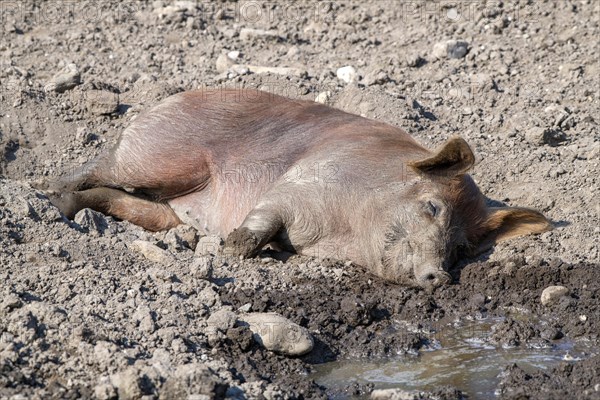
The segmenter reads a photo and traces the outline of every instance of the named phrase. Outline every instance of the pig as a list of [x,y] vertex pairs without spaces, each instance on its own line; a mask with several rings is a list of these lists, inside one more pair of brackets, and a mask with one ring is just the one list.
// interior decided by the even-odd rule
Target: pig
[[255,257],[268,243],[276,249],[323,258],[348,260],[389,281],[431,288],[450,282],[449,268],[458,257],[472,256],[492,247],[497,242],[521,235],[540,233],[552,229],[552,224],[540,213],[532,209],[513,207],[488,207],[484,197],[467,172],[475,162],[474,154],[465,140],[457,136],[451,137],[438,149],[431,151],[421,145],[402,129],[313,102],[290,99],[262,91],[246,89],[198,90],[173,95],[138,117],[123,132],[113,149],[65,177],[47,191],[51,201],[70,219],[83,208],[90,208],[154,231],[166,230],[183,223],[193,226],[202,234],[226,237],[224,251],[234,256]]

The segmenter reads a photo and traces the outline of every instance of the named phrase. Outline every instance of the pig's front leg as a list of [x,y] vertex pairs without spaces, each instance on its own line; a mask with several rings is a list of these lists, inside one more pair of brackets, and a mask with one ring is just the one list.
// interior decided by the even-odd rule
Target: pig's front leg
[[282,219],[278,213],[266,207],[260,205],[253,209],[248,215],[240,227],[229,234],[225,242],[224,252],[229,255],[240,256],[247,258],[252,257],[258,254],[264,245],[268,243],[283,226]]

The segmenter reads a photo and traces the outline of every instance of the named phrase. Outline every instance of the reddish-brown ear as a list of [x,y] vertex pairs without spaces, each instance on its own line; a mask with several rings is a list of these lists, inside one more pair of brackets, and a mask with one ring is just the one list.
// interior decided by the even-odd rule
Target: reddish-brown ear
[[473,166],[475,159],[473,152],[465,140],[457,136],[450,139],[432,156],[425,159],[409,162],[408,165],[419,174],[434,177],[452,177],[467,172]]
[[488,249],[496,243],[515,237],[531,234],[535,234],[545,232],[553,229],[551,222],[539,212],[528,208],[510,207],[498,208],[492,207],[488,209],[488,214],[484,223],[483,228],[484,233],[477,247],[478,253]]

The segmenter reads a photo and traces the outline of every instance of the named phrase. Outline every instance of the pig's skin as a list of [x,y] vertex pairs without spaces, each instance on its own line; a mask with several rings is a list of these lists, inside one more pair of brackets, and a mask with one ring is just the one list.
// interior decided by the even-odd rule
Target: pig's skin
[[350,114],[316,103],[288,99],[264,92],[249,90],[195,91],[176,94],[137,118],[124,132],[114,149],[50,192],[51,199],[70,218],[81,208],[90,207],[154,230],[168,229],[182,222],[195,226],[201,233],[228,237],[225,250],[236,255],[253,256],[267,243],[273,242],[282,248],[304,254],[350,260],[367,267],[375,274],[396,282],[412,281],[423,286],[437,286],[449,280],[445,271],[459,248],[478,250],[504,238],[551,229],[551,224],[537,211],[519,208],[489,209],[473,181],[465,172],[473,165],[474,157],[468,145],[458,137],[452,138],[436,153],[424,148],[400,128]]

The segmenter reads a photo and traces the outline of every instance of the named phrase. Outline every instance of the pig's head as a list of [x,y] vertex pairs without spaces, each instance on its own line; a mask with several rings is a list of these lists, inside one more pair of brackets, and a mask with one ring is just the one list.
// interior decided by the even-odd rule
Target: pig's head
[[552,230],[552,224],[540,213],[531,209],[513,207],[491,208],[486,206],[484,197],[470,176],[464,174],[474,165],[474,156],[468,144],[461,138],[455,136],[433,155],[407,164],[419,175],[417,179],[409,181],[400,192],[399,207],[394,210],[386,234],[382,260],[382,276],[389,280],[401,282],[411,281],[421,287],[432,288],[450,282],[450,275],[446,272],[459,256],[471,256],[483,252],[498,242],[512,237]]

